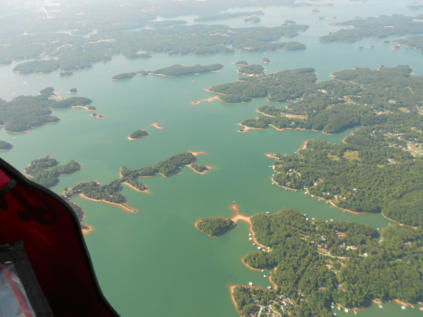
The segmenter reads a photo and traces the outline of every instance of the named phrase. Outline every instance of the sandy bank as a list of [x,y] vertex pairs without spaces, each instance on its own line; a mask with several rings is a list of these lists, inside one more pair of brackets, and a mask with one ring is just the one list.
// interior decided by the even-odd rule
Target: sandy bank
[[70,108],[75,109],[83,109],[90,112],[95,111],[95,109],[90,109],[88,106],[84,105],[75,105]]
[[219,96],[216,96],[212,97],[206,98],[199,100],[193,101],[190,103],[191,105],[196,106],[200,104],[205,102],[209,103],[215,101],[215,100],[219,100],[221,101],[220,97]]
[[139,212],[136,208],[122,204],[112,202],[104,200],[99,200],[91,198],[83,194],[79,194],[80,197],[87,200],[95,202],[99,202],[118,207],[124,211],[128,213],[137,213]]
[[269,158],[277,160],[278,158],[277,153],[266,153],[265,156]]
[[239,133],[245,133],[249,131],[250,130],[264,130],[264,128],[258,128],[250,127],[246,126],[241,123],[239,123],[237,124],[243,128],[236,131]]
[[151,126],[159,130],[163,130],[165,128],[161,126],[160,126],[158,122],[156,122],[151,125]]
[[122,185],[126,186],[137,192],[148,194],[152,194],[151,193],[150,189],[147,188],[146,190],[141,190],[137,188],[131,184],[127,182],[122,182]]
[[209,165],[205,165],[206,169],[207,170],[201,171],[203,172],[197,171],[197,170],[193,168],[192,164],[188,164],[190,165],[186,165],[186,167],[190,168],[193,172],[200,175],[204,175],[208,173],[210,171],[216,168],[213,168],[215,167]]
[[256,235],[253,229],[253,225],[250,217],[240,213],[238,204],[231,204],[230,209],[234,212],[234,216],[230,219],[236,224],[241,221],[246,222],[249,226],[249,231],[251,234],[253,243],[262,248],[268,252],[270,251],[270,248],[262,244],[257,241]]
[[256,109],[256,113],[260,114],[267,117],[274,118],[277,116],[272,115],[262,112],[258,109]]
[[190,150],[190,151],[187,152],[190,153],[195,156],[196,156],[196,157],[200,155],[204,155],[207,153],[203,151],[194,151]]
[[94,227],[90,225],[84,224],[82,224],[83,228],[82,226],[82,232],[85,237],[87,235],[94,231]]

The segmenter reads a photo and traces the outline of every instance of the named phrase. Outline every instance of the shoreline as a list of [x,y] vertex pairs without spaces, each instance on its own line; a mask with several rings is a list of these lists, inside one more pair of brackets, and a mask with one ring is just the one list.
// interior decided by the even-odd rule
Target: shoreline
[[81,230],[83,235],[86,236],[93,232],[96,229],[92,226],[87,224],[81,224]]
[[245,133],[249,131],[250,130],[264,130],[264,128],[256,128],[243,125],[241,122],[237,124],[243,128],[236,131],[239,133]]
[[134,137],[128,136],[127,139],[129,141],[135,141],[145,138],[149,137],[148,136],[147,134],[146,136],[142,136],[137,138],[132,138]]
[[257,241],[256,235],[253,229],[253,225],[250,216],[247,216],[241,213],[240,213],[238,204],[232,204],[230,207],[234,214],[234,216],[230,218],[236,225],[237,223],[241,221],[247,223],[249,226],[249,231],[251,234],[252,238],[252,242],[258,246],[264,249],[268,252],[271,250],[269,247],[262,244]]
[[79,196],[84,199],[95,202],[98,202],[113,206],[118,207],[124,211],[128,213],[134,214],[139,212],[137,209],[133,208],[132,209],[128,206],[126,206],[123,204],[116,203],[104,200],[99,200],[91,198],[81,193]]
[[122,182],[121,184],[128,187],[133,190],[137,192],[143,193],[146,194],[152,194],[151,190],[147,188],[146,190],[141,190],[139,189],[127,182]]
[[208,173],[210,171],[216,168],[213,168],[215,167],[209,165],[205,165],[206,169],[207,170],[201,171],[203,172],[198,171],[193,168],[192,164],[188,164],[188,165],[185,166],[189,168],[193,171],[193,172],[200,175],[204,175]]
[[256,109],[256,113],[260,114],[264,116],[272,118],[276,118],[276,116],[270,115],[260,111],[259,109]]
[[208,103],[212,102],[216,100],[218,100],[222,102],[223,102],[220,98],[219,96],[215,96],[213,97],[205,98],[198,100],[197,100],[190,102],[191,105],[196,106],[206,102]]
[[95,111],[95,109],[91,109],[87,106],[85,105],[75,105],[70,108],[72,109],[83,109],[89,112],[91,112]]
[[198,157],[199,155],[203,155],[207,154],[206,152],[202,151],[194,151],[191,150],[187,151],[187,152],[192,154],[193,156]]
[[278,160],[277,153],[266,153],[265,156],[271,159]]

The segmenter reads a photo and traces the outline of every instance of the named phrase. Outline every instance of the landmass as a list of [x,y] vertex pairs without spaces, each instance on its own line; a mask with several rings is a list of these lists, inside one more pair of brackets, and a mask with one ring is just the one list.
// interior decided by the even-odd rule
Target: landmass
[[421,77],[411,75],[412,70],[404,65],[393,68],[380,68],[379,70],[361,69],[348,70],[335,73],[331,81],[318,83],[315,92],[309,93],[296,103],[288,104],[284,109],[266,106],[259,109],[264,115],[256,119],[243,121],[246,127],[263,128],[270,126],[281,129],[297,128],[310,129],[331,133],[338,133],[353,127],[361,127],[339,145],[310,140],[297,154],[289,155],[278,154],[275,164],[273,181],[284,188],[303,190],[314,197],[326,200],[334,206],[348,212],[368,212],[379,213],[400,223],[416,226],[423,225],[423,219],[420,212],[421,201],[423,154],[423,123],[421,109],[423,105],[418,96],[423,90],[423,81]]
[[422,255],[418,250],[422,245],[423,231],[392,224],[379,233],[368,225],[345,222],[331,222],[320,220],[312,220],[295,210],[285,210],[272,214],[259,214],[251,217],[254,231],[259,242],[266,245],[267,249],[252,252],[243,257],[243,262],[250,268],[261,271],[270,271],[269,282],[271,286],[265,288],[248,285],[230,285],[230,293],[235,306],[241,316],[255,316],[259,311],[267,316],[332,316],[336,308],[347,311],[355,311],[368,306],[375,300],[381,302],[393,300],[415,305],[422,299],[423,283],[419,271]]
[[[22,74],[43,73],[50,73],[58,70],[67,75],[75,71],[88,68],[97,63],[110,61],[113,57],[121,54],[130,59],[139,58],[146,58],[156,53],[166,53],[170,55],[184,55],[188,54],[207,55],[240,51],[271,51],[295,48],[288,44],[279,41],[284,37],[291,38],[308,29],[307,25],[286,24],[276,27],[261,27],[233,28],[222,25],[177,25],[165,28],[137,29],[128,31],[127,26],[115,29],[108,23],[108,28],[103,32],[99,32],[88,37],[84,37],[77,34],[56,34],[52,32],[41,32],[35,36],[17,36],[16,30],[2,40],[4,44],[0,49],[0,64],[9,64],[14,61],[20,62],[13,68],[15,72]],[[74,26],[77,30],[81,28],[82,23]],[[39,56],[46,56],[42,60]],[[103,24],[98,28],[104,28]],[[21,33],[26,33],[24,29]]]
[[351,43],[359,41],[365,38],[377,38],[379,39],[394,36],[414,35],[423,34],[423,23],[421,23],[423,16],[411,17],[397,14],[389,16],[384,15],[377,17],[360,18],[336,24],[341,29],[337,31],[321,37],[320,40],[325,43],[336,42],[344,42]]
[[94,227],[83,222],[85,218],[85,212],[82,208],[81,206],[74,202],[68,200],[63,197],[66,201],[71,206],[75,213],[80,223],[82,232],[85,235],[87,235],[94,231]]
[[76,88],[71,88],[70,91],[71,94],[76,94],[78,91],[78,89]]
[[81,182],[72,188],[66,188],[62,194],[68,201],[75,196],[79,196],[84,199],[104,203],[118,207],[129,213],[135,213],[139,211],[129,204],[126,197],[121,192],[124,185],[138,192],[149,194],[151,192],[147,186],[140,182],[140,178],[151,177],[160,175],[166,178],[178,174],[183,167],[193,164],[197,161],[197,156],[205,153],[192,151],[175,155],[164,161],[158,162],[156,165],[132,170],[126,167],[121,167],[119,171],[119,178],[105,185],[101,185],[98,181],[85,182]]
[[133,141],[138,140],[138,139],[147,137],[149,134],[146,130],[140,129],[131,133],[131,135],[127,137],[129,141]]
[[138,74],[145,76],[148,75],[167,77],[175,77],[191,75],[206,73],[211,72],[218,72],[223,68],[223,64],[201,65],[199,64],[191,66],[187,66],[176,64],[171,66],[159,69],[152,71],[140,71],[136,73],[135,72],[116,75],[112,77],[113,80],[117,80],[130,79],[134,77]]
[[1,140],[0,141],[0,151],[8,151],[12,149],[13,147],[13,145],[5,141]]
[[28,164],[24,171],[25,174],[35,182],[43,186],[48,187],[53,187],[59,183],[59,177],[63,175],[67,175],[75,173],[81,169],[81,165],[77,162],[73,160],[64,165],[59,166],[59,162],[55,159],[48,156],[35,160]]
[[93,102],[90,99],[82,97],[72,97],[61,100],[55,100],[51,98],[54,96],[54,89],[49,87],[40,91],[39,96],[19,96],[8,102],[4,100],[0,99],[0,125],[4,127],[7,132],[27,132],[34,128],[39,127],[48,123],[55,123],[59,121],[58,117],[52,115],[52,109],[68,109],[78,105],[87,106]]
[[235,82],[213,86],[206,91],[217,94],[224,102],[233,103],[248,102],[256,98],[268,97],[270,101],[279,102],[283,102],[301,97],[315,87],[317,79],[313,68],[300,68],[302,69],[289,70],[267,75],[263,75],[259,77],[242,77]]

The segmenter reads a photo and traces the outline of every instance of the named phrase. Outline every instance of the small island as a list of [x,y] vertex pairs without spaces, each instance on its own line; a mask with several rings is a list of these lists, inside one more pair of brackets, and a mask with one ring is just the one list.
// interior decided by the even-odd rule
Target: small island
[[134,141],[139,139],[147,137],[149,134],[146,130],[140,129],[133,132],[132,132],[130,136],[128,136],[128,140],[130,141]]
[[270,59],[265,57],[265,58],[262,59],[263,64],[268,64],[272,61]]
[[24,171],[25,174],[35,182],[43,186],[48,187],[53,187],[59,183],[59,177],[63,175],[67,175],[75,173],[81,169],[81,165],[77,162],[73,160],[64,165],[59,166],[59,162],[55,159],[48,156],[35,160],[28,164],[28,165]]
[[13,147],[13,145],[5,141],[1,140],[0,141],[0,151],[4,152],[7,151],[11,150]]
[[238,72],[243,75],[248,76],[256,76],[263,75],[265,70],[263,66],[262,65],[258,65],[252,64],[254,65],[244,65],[239,67]]
[[235,65],[239,66],[248,65],[248,62],[245,60],[242,60],[234,62]]
[[76,94],[78,91],[78,89],[76,88],[71,88],[70,91],[71,94]]
[[218,217],[216,218],[206,218],[200,219],[195,222],[195,228],[201,232],[202,232],[209,236],[214,238],[222,235],[234,228],[236,224],[229,218]]
[[124,73],[113,76],[112,79],[113,80],[117,81],[118,80],[122,80],[131,79],[136,76],[137,73],[133,72],[128,72],[130,73]]
[[73,75],[74,73],[70,71],[61,71],[60,74],[61,77],[69,77]]
[[95,113],[95,112],[90,115],[91,118],[100,119],[104,119],[104,115],[97,113]]

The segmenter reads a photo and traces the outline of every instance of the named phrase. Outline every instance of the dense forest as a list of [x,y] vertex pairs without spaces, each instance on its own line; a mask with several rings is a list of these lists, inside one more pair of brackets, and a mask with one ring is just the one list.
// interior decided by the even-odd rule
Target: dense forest
[[268,97],[270,101],[281,102],[302,97],[307,93],[315,89],[315,84],[317,79],[313,68],[302,68],[300,69],[281,71],[277,73],[255,77],[241,77],[238,81],[231,83],[223,84],[211,87],[209,91],[216,93],[225,102],[233,103],[246,102],[250,101],[255,98],[259,98]]
[[222,235],[226,233],[230,230],[235,227],[236,224],[229,218],[224,218],[218,217],[216,218],[207,218],[199,219],[196,223],[196,228],[200,231],[211,237],[217,237]]
[[59,108],[70,108],[76,105],[81,105],[85,106],[93,103],[90,99],[82,97],[73,97],[58,101],[53,99],[54,89],[50,87],[42,90],[38,96],[19,96],[8,102],[4,100],[0,99],[0,125],[3,125],[7,132],[22,132],[49,123],[58,122],[60,119],[52,115],[52,109]]
[[251,64],[253,65],[241,65],[238,70],[239,73],[243,75],[260,75],[264,74],[265,68],[261,65]]
[[25,170],[25,174],[27,175],[35,182],[46,187],[53,187],[59,183],[59,176],[64,175],[73,174],[81,169],[81,165],[77,162],[73,160],[64,165],[59,166],[59,162],[55,159],[48,156],[35,160],[28,164]]
[[63,195],[66,199],[70,199],[74,196],[82,194],[92,199],[121,204],[127,203],[127,199],[121,192],[123,188],[122,185],[129,185],[130,187],[139,191],[146,192],[148,191],[148,187],[144,184],[140,182],[140,178],[145,177],[150,177],[160,175],[164,177],[169,177],[179,173],[184,166],[191,164],[197,161],[197,157],[188,152],[172,156],[166,160],[157,163],[156,165],[133,170],[125,167],[120,167],[120,175],[118,179],[112,181],[106,185],[102,185],[96,181],[86,182],[81,182],[72,188],[65,188]]
[[298,190],[304,190],[313,195],[333,202],[336,206],[359,212],[381,212],[388,217],[409,225],[422,225],[423,221],[420,194],[423,189],[423,123],[422,116],[423,102],[419,96],[423,93],[423,78],[411,75],[412,70],[406,66],[400,66],[393,68],[381,68],[376,71],[365,69],[344,70],[333,74],[333,80],[317,83],[311,83],[306,79],[308,90],[300,99],[281,108],[273,106],[264,106],[258,109],[262,116],[242,122],[245,127],[266,128],[271,125],[277,129],[294,128],[319,130],[328,133],[337,133],[353,127],[361,127],[339,145],[315,141],[308,142],[306,148],[293,155],[279,155],[274,166],[275,173],[273,180],[279,185]]
[[375,38],[384,38],[392,36],[399,36],[423,34],[423,25],[421,22],[422,16],[413,17],[401,15],[383,16],[376,17],[361,18],[336,24],[339,27],[344,27],[340,30],[321,37],[320,40],[325,43],[332,42],[356,42],[368,37]]
[[270,247],[271,252],[257,251],[251,252],[244,257],[244,261],[253,268],[261,270],[272,270],[271,279],[278,289],[268,289],[238,285],[234,291],[234,298],[242,316],[252,316],[260,310],[269,313],[276,310],[282,316],[333,316],[335,306],[350,309],[368,306],[374,300],[386,301],[397,299],[409,303],[416,303],[423,299],[423,282],[421,274],[423,255],[421,251],[423,244],[423,231],[421,227],[416,230],[409,227],[403,227],[393,224],[382,230],[381,234],[367,225],[347,222],[332,222],[309,219],[296,210],[284,210],[273,214],[260,214],[252,217],[253,227],[258,241]]

